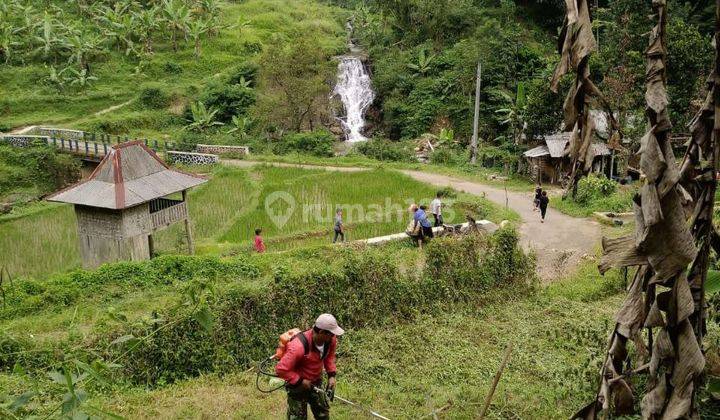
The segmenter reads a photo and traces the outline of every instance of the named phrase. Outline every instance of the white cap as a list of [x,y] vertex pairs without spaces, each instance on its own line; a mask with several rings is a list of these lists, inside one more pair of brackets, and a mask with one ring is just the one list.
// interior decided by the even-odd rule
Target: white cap
[[316,320],[314,326],[319,329],[329,331],[335,335],[340,336],[344,334],[344,330],[338,325],[336,318],[332,315],[327,313],[319,316]]

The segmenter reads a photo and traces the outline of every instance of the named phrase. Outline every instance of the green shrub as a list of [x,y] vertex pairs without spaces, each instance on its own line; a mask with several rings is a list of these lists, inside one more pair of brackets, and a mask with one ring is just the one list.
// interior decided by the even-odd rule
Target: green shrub
[[450,149],[446,148],[437,149],[430,154],[430,162],[434,164],[443,165],[447,165],[453,163],[455,160],[454,155]]
[[223,261],[217,257],[201,257],[178,255],[168,255],[141,262],[122,262],[104,265],[93,271],[83,270],[75,270],[71,272],[54,276],[44,281],[21,279],[15,280],[10,288],[6,288],[5,300],[6,305],[0,307],[0,319],[7,319],[11,317],[35,313],[52,306],[68,306],[85,297],[89,297],[105,289],[134,290],[172,284],[176,282],[186,282],[197,277],[212,279],[249,279],[256,278],[261,274],[258,266],[247,258],[239,257]]
[[409,162],[413,160],[414,155],[411,149],[405,143],[387,140],[385,139],[374,139],[361,143],[356,146],[358,151],[365,156],[382,161]]
[[228,80],[228,84],[232,85],[239,84],[243,81],[248,82],[250,87],[256,87],[257,78],[259,70],[259,66],[252,62],[246,61],[235,67],[230,70]]
[[171,95],[167,93],[165,89],[161,84],[153,83],[144,86],[141,90],[138,99],[139,103],[145,108],[154,109],[161,109],[167,107],[169,104],[171,99]]
[[615,193],[617,186],[616,182],[610,180],[604,176],[599,176],[592,174],[578,181],[577,193],[575,201],[579,203],[586,204],[595,199],[600,198],[607,197]]
[[245,115],[250,107],[255,104],[256,98],[256,94],[253,89],[237,84],[227,84],[215,82],[210,84],[201,97],[201,101],[205,104],[207,108],[217,109],[216,119],[224,123],[230,123],[233,116]]
[[175,62],[171,61],[168,61],[163,64],[163,71],[168,74],[179,74],[183,72],[183,69],[181,65]]
[[[215,370],[227,371],[267,357],[274,348],[279,334],[291,327],[309,327],[319,312],[331,312],[349,329],[379,325],[394,319],[408,319],[423,311],[432,310],[456,301],[472,299],[494,284],[503,285],[532,279],[533,263],[519,250],[517,234],[513,230],[505,229],[489,237],[476,236],[435,239],[427,249],[427,272],[423,275],[414,271],[406,272],[400,269],[400,261],[390,258],[384,248],[337,249],[326,255],[315,254],[309,264],[278,264],[274,270],[274,280],[265,288],[250,288],[240,284],[211,299],[210,309],[213,328],[208,331],[183,309],[162,318],[178,320],[162,328],[152,325],[117,331],[105,340],[132,333],[135,337],[148,337],[122,361],[126,374],[136,382],[153,384],[162,383]],[[413,261],[409,265],[416,266],[417,262]]]
[[280,154],[285,154],[293,152],[304,153],[320,157],[331,157],[334,155],[333,148],[335,141],[334,135],[328,131],[324,130],[317,130],[317,131],[297,133],[293,133],[285,136],[279,141],[274,144],[274,152]]
[[0,196],[8,194],[19,189],[33,189],[39,196],[64,187],[80,179],[80,161],[71,156],[59,152],[55,149],[46,145],[42,145],[25,148],[17,148],[0,143]]

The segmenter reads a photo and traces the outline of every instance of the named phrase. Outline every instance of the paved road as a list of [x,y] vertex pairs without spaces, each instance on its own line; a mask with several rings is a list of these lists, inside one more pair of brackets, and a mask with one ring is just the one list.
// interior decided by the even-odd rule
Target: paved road
[[[539,213],[532,210],[532,191],[521,193],[509,191],[506,193],[503,189],[444,175],[410,170],[401,170],[401,172],[421,182],[443,187],[448,186],[459,191],[485,197],[491,201],[503,206],[507,203],[509,207],[520,215],[522,222],[519,229],[523,248],[528,251],[533,251],[537,254],[538,273],[543,281],[548,281],[568,273],[585,255],[593,255],[602,235],[600,224],[590,219],[570,217],[549,207],[545,223],[541,223]],[[269,165],[283,167],[298,167],[308,169],[321,169],[333,171],[354,172],[367,170],[367,168],[322,166],[268,162],[259,162],[243,160],[223,160],[222,163],[241,167],[249,167],[265,163]]]

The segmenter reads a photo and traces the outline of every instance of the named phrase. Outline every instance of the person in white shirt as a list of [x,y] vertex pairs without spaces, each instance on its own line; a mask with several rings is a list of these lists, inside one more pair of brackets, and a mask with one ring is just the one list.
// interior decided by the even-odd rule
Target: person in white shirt
[[431,203],[431,212],[434,217],[434,227],[438,227],[443,225],[442,210],[443,203],[441,202],[442,193],[438,192],[435,199]]

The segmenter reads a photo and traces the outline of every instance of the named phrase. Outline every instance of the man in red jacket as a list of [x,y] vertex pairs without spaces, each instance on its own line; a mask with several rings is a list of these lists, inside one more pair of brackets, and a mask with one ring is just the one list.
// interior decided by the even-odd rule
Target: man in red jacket
[[307,404],[309,403],[315,419],[320,420],[329,419],[329,406],[324,395],[314,391],[314,387],[322,387],[322,372],[324,368],[328,376],[328,389],[334,390],[336,382],[336,367],[335,363],[337,342],[336,336],[342,335],[344,331],[338,324],[334,316],[330,314],[322,314],[317,319],[313,328],[297,335],[288,343],[286,352],[277,365],[275,369],[278,376],[286,381],[286,387],[288,395],[288,405],[287,416],[288,420],[302,420],[307,419]]

